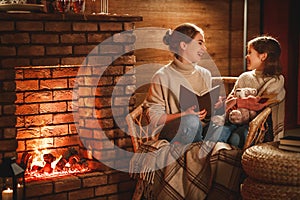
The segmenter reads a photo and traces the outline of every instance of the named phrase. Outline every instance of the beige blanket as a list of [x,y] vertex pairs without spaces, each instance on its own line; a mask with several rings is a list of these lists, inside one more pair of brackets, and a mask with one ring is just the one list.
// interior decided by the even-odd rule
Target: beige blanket
[[223,144],[208,142],[200,142],[185,146],[178,144],[171,144],[164,140],[160,140],[156,142],[149,142],[141,146],[138,151],[139,154],[135,154],[131,160],[130,167],[131,176],[138,179],[138,186],[133,199],[139,199],[142,194],[147,200],[151,199],[176,200],[182,200],[220,199],[234,199],[239,197],[239,186],[241,182],[241,178],[242,170],[240,162],[241,156],[241,150],[233,149],[228,144],[222,143]]

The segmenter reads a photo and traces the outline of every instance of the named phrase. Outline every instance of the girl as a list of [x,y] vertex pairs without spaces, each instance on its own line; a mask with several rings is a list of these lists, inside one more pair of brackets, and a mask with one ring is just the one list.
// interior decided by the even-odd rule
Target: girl
[[[248,52],[246,56],[247,64],[247,69],[250,70],[241,74],[236,82],[234,87],[227,99],[226,106],[227,104],[227,112],[234,105],[240,108],[246,108],[252,110],[258,111],[262,109],[266,106],[270,106],[272,109],[272,114],[273,134],[271,140],[277,140],[283,136],[284,110],[285,89],[284,88],[284,78],[281,72],[280,58],[281,50],[280,43],[274,38],[270,36],[261,36],[253,39],[248,42],[247,47]],[[242,147],[248,131],[248,125],[237,128],[232,134],[229,139],[229,143],[237,146]],[[236,91],[240,88],[255,88],[258,92],[257,97],[251,97],[243,99],[236,98]],[[262,103],[259,102],[262,96],[269,96],[268,102]]]

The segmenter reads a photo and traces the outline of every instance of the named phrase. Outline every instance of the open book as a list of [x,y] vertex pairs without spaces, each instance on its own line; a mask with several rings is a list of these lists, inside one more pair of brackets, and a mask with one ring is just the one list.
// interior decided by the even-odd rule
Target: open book
[[180,94],[179,101],[181,110],[183,111],[190,107],[194,105],[198,107],[194,110],[197,111],[205,109],[206,109],[207,113],[207,116],[211,116],[213,112],[214,105],[218,100],[220,92],[220,85],[218,85],[212,88],[204,93],[200,95],[195,94],[194,92],[182,85],[180,87]]

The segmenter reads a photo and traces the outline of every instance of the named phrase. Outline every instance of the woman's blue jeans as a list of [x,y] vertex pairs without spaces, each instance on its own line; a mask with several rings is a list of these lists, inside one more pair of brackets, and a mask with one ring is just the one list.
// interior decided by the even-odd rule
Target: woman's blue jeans
[[212,123],[210,123],[209,126],[207,126],[206,134],[204,140],[207,140],[215,142],[222,142],[226,143],[228,140],[231,134],[231,132],[237,127],[225,126],[218,126]]
[[187,144],[195,142],[202,141],[202,129],[203,131],[202,125],[199,119],[196,115],[187,115],[180,118],[178,118],[166,124],[165,125],[162,129],[159,138],[168,140],[170,142],[179,142],[183,144]]

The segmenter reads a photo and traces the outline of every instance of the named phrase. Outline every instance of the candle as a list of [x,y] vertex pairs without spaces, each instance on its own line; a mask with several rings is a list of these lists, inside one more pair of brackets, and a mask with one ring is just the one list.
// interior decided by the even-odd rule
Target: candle
[[13,189],[12,191],[9,187],[8,189],[2,191],[2,200],[12,200],[13,198]]

